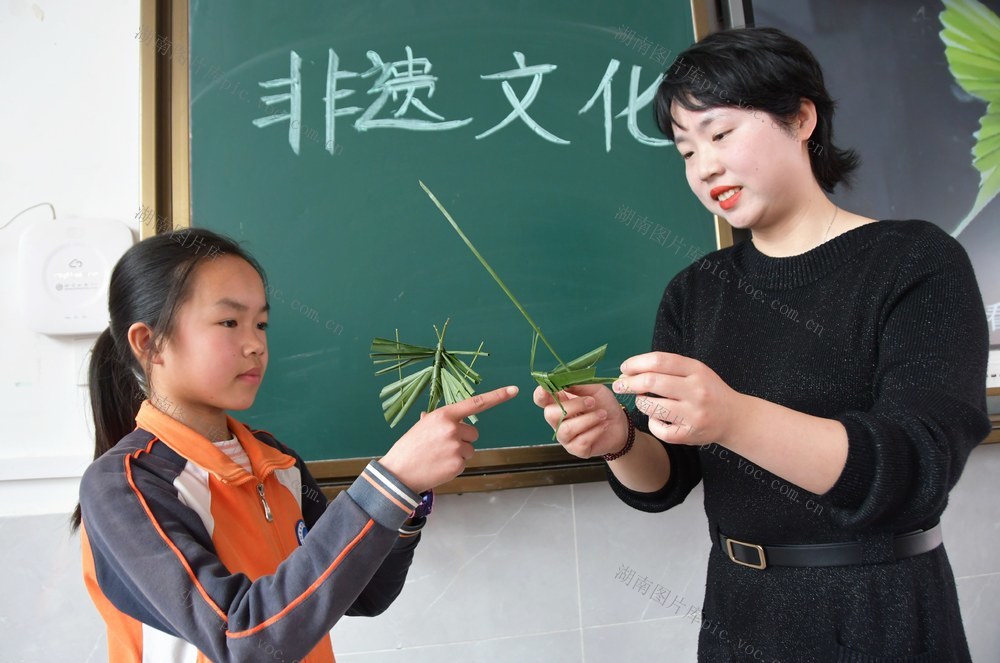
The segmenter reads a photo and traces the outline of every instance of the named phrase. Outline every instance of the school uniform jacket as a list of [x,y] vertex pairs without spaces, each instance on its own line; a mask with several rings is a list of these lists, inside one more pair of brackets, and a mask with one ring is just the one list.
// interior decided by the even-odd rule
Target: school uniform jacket
[[136,416],[137,428],[87,469],[81,482],[83,572],[87,589],[107,624],[109,657],[112,662],[250,661],[327,663],[334,660],[328,632],[343,614],[372,616],[385,610],[401,590],[419,535],[403,538],[398,531],[419,498],[374,460],[348,490],[329,503],[299,457],[264,431],[253,431],[229,417],[228,424],[249,456],[252,472],[247,472],[204,437],[145,402]]

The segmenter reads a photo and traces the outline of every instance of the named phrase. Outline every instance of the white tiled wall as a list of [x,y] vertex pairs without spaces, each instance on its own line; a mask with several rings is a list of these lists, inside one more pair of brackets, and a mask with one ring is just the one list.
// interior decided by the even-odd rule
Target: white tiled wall
[[[339,663],[626,663],[651,661],[694,662],[699,624],[686,616],[689,607],[700,607],[709,542],[699,487],[682,506],[662,514],[647,514],[632,510],[617,500],[605,483],[597,483],[439,497],[401,595],[385,614],[375,618],[345,618],[332,632]],[[8,570],[0,600],[0,638],[5,662],[107,661],[103,625],[85,593],[80,577],[79,540],[68,535],[66,514],[0,519],[0,567]],[[995,505],[995,477],[1000,475],[1000,445],[977,448],[953,495],[942,525],[957,581],[964,620],[975,662],[1000,661],[1000,632],[996,627],[996,610],[1000,603],[1000,561],[992,552],[1000,547],[1000,522]],[[650,589],[644,596],[634,579],[629,586],[615,578],[624,566],[649,579]],[[657,584],[672,594],[666,605],[651,599]],[[674,596],[684,603],[670,606]]]
[[[709,540],[700,486],[677,508],[661,514],[644,514],[621,503],[604,482],[478,494],[442,496],[428,525],[402,595],[386,613],[375,619],[345,619],[334,631],[334,645],[340,662],[449,662],[628,663],[644,661],[694,662],[700,626],[686,615],[689,608],[702,606]],[[982,447],[974,451],[942,521],[974,661],[1000,661],[1000,632],[996,628],[996,607],[1000,605],[1000,560],[992,553],[1000,544],[1000,519],[996,507],[995,479],[1000,473],[1000,445]],[[650,581],[647,595],[615,578],[624,566]],[[657,584],[672,593],[665,605],[650,599]]]

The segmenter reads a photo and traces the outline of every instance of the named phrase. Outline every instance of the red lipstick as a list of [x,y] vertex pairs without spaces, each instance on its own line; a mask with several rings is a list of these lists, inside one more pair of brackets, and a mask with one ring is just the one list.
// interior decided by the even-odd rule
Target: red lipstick
[[[710,191],[710,195],[713,199],[718,201],[723,210],[728,210],[734,207],[737,203],[741,195],[742,187],[738,186],[727,185],[715,187]],[[720,200],[720,197],[725,195],[728,192],[735,192],[724,198]]]

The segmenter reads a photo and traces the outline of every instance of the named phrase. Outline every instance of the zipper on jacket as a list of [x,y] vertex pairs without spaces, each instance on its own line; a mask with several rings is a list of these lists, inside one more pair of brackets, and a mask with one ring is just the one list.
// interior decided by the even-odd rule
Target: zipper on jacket
[[273,518],[271,510],[265,498],[264,487],[263,482],[257,484],[257,490],[264,512],[265,517],[268,522],[273,522]]

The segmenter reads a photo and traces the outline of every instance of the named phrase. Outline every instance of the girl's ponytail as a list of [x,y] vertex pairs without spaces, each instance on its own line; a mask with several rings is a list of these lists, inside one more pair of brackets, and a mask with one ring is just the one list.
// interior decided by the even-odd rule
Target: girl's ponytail
[[[89,369],[89,391],[95,427],[95,461],[136,428],[135,417],[144,399],[150,396],[146,369],[135,356],[129,344],[129,329],[137,322],[147,324],[152,331],[151,349],[159,348],[170,335],[177,312],[188,296],[193,275],[199,262],[227,255],[243,259],[256,269],[266,285],[264,273],[255,259],[230,239],[204,229],[194,228],[173,233],[157,235],[136,244],[125,253],[113,269],[109,285],[110,326],[98,338],[92,351]],[[82,515],[78,504],[71,518],[71,527],[74,531],[80,526]]]
[[[99,336],[92,350],[88,376],[90,401],[95,425],[95,460],[112,448],[117,442],[135,428],[135,416],[142,402],[146,397],[130,365],[131,351],[126,347],[126,354],[117,348],[109,326]],[[81,506],[77,505],[72,516],[72,529],[78,528],[81,520]]]
[[130,364],[135,364],[127,347],[124,352],[117,348],[109,328],[102,333],[95,344],[89,369],[89,388],[91,405],[94,416],[96,441],[94,459],[99,457],[135,428],[135,416],[142,402],[146,397]]

